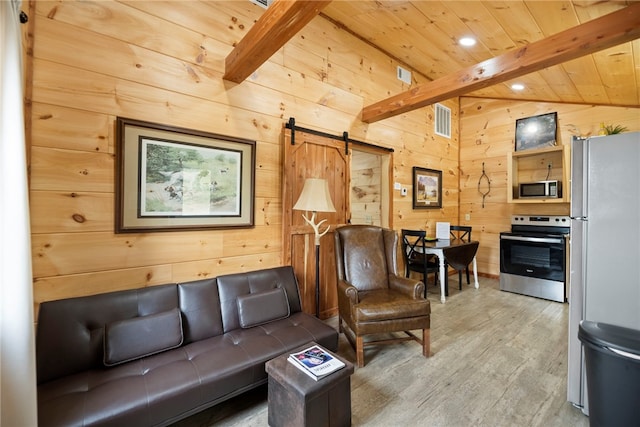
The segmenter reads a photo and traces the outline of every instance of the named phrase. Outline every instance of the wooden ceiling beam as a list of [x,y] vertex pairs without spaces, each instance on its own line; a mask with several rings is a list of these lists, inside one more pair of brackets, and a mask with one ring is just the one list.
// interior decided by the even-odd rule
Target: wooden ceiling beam
[[633,2],[630,6],[551,36],[461,70],[428,83],[417,86],[407,91],[365,107],[362,111],[362,122],[371,123],[471,92],[483,88],[500,83],[611,47],[640,38],[640,2]]
[[236,45],[232,52],[225,58],[225,72],[223,79],[239,83],[243,81],[265,62],[329,4],[331,0],[275,0],[246,34]]

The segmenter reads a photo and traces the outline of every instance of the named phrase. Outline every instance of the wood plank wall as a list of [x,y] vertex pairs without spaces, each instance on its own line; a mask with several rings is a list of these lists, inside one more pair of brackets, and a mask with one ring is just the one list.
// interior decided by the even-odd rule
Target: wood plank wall
[[[552,112],[558,112],[558,131],[559,143],[570,145],[572,135],[583,136],[598,135],[600,123],[625,125],[630,131],[640,131],[640,108],[605,107],[588,105],[509,101],[463,97],[460,101],[460,209],[461,224],[473,226],[473,238],[481,241],[477,259],[479,272],[495,276],[499,275],[499,232],[510,230],[510,216],[516,214],[569,215],[569,203],[551,204],[507,204],[507,153],[514,150],[515,123],[516,119]],[[482,205],[482,197],[478,189],[478,182],[481,176],[483,162],[486,173],[491,181],[491,192],[486,196],[484,209]],[[486,191],[486,181],[482,181],[481,190]],[[465,214],[470,214],[470,221],[465,220]]]
[[[444,210],[412,211],[411,198],[394,191],[394,228],[423,227],[428,220],[456,220],[458,213],[458,99],[444,103],[452,109],[453,139],[433,135],[433,108],[429,107],[370,125],[358,118],[363,106],[409,88],[395,77],[397,63],[319,16],[243,83],[235,84],[222,80],[225,57],[264,10],[246,0],[217,2],[95,1],[35,1],[32,62],[33,70],[30,130],[31,209],[35,305],[54,299],[188,280],[281,265],[282,126],[292,116],[297,125],[340,135],[345,131],[353,138],[394,149],[394,180],[410,188],[412,165],[444,170]],[[125,234],[114,234],[114,121],[119,116],[257,140],[256,193],[256,225],[254,229]],[[419,73],[413,73],[415,83],[425,83]]]
[[[407,198],[394,191],[393,228],[431,228],[437,220],[473,225],[475,238],[480,239],[479,272],[498,275],[498,233],[507,228],[511,213],[566,213],[569,206],[526,206],[506,204],[506,153],[513,148],[514,119],[558,110],[562,143],[568,143],[570,134],[596,132],[600,122],[621,124],[638,131],[638,109],[513,102],[467,98],[445,102],[452,111],[453,138],[447,139],[434,135],[432,106],[369,125],[359,121],[361,107],[409,88],[396,79],[396,62],[318,17],[241,85],[222,81],[225,57],[264,10],[248,1],[202,2],[109,1],[87,2],[37,2],[33,22],[33,78],[31,89],[31,209],[35,304],[60,298],[188,280],[281,265],[281,136],[283,123],[294,116],[298,125],[341,135],[346,130],[352,138],[394,148],[394,181],[409,189]],[[215,230],[200,232],[114,234],[114,121],[119,116],[257,140],[256,227],[251,230]],[[412,210],[411,166],[443,170],[443,210]],[[477,186],[483,162],[493,185],[483,209]],[[419,73],[413,73],[414,83],[425,83]]]

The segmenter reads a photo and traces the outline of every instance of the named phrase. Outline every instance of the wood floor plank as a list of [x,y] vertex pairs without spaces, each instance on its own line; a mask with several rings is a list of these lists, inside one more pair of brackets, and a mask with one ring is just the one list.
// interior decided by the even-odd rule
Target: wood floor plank
[[[420,345],[414,342],[405,342],[398,345],[367,347],[365,351],[365,367],[357,369],[352,378],[352,425],[357,426],[425,425],[446,427],[469,426],[588,426],[588,418],[566,401],[568,305],[500,291],[498,280],[481,277],[479,290],[463,284],[462,291],[458,290],[457,276],[450,277],[450,296],[445,304],[439,303],[439,289],[429,286],[428,297],[432,304],[431,348],[432,358],[422,357]],[[261,387],[178,423],[173,427],[267,426],[267,387]],[[341,333],[338,354],[355,363],[355,353]],[[337,328],[337,317],[326,322]]]

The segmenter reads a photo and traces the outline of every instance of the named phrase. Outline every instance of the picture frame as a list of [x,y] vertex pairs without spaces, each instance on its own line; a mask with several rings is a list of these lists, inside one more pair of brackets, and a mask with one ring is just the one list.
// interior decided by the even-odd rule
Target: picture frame
[[413,166],[413,209],[426,208],[442,208],[442,171]]
[[516,121],[515,138],[515,151],[527,150],[551,146],[555,146],[557,142],[557,112],[554,112],[515,120]]
[[116,117],[116,144],[115,233],[193,230],[220,228],[249,228],[254,226],[255,180],[255,141],[126,118]]

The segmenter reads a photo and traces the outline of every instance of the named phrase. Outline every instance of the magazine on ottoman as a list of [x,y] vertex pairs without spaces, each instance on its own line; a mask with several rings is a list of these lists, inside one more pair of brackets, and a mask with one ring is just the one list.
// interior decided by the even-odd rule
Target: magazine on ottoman
[[316,381],[344,367],[346,365],[326,350],[317,345],[314,345],[299,352],[293,353],[288,357],[289,362]]

